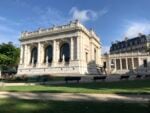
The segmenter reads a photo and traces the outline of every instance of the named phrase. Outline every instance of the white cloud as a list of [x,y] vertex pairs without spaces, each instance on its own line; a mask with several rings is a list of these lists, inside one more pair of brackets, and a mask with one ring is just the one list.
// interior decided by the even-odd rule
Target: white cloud
[[103,9],[99,11],[95,11],[90,9],[87,9],[81,10],[76,7],[72,7],[74,8],[71,8],[70,13],[72,15],[72,19],[74,20],[77,19],[81,21],[81,22],[85,22],[91,20],[95,20],[99,17],[105,15],[107,12],[108,14],[108,9],[107,8],[103,8]]
[[98,16],[97,12],[94,11],[89,9],[85,10],[80,10],[76,7],[73,7],[70,11],[71,16],[72,14],[72,19],[77,19],[81,21],[81,22],[85,22],[89,20],[93,20],[97,18]]
[[108,9],[107,8],[103,8],[103,9],[99,11],[98,15],[101,16],[102,16],[108,13]]
[[48,27],[54,25],[58,25],[63,24],[73,19],[78,19],[82,22],[85,22],[90,20],[94,20],[101,16],[105,15],[105,14],[109,11],[105,8],[99,11],[96,11],[88,9],[80,10],[76,7],[71,8],[70,11],[69,11],[65,13],[57,9],[51,8],[52,7],[42,8],[37,6],[33,6],[27,2],[26,1],[16,0],[14,4],[21,4],[19,5],[23,8],[30,8],[30,13],[32,13],[32,16],[28,16],[22,19],[19,23],[13,20],[11,20],[5,17],[2,17],[0,14],[0,39],[2,39],[1,41],[14,41],[18,40],[19,35],[18,35],[21,31],[22,30],[32,30],[39,27]]
[[130,38],[138,36],[139,33],[148,34],[150,33],[150,22],[146,21],[142,22],[129,22],[129,24],[125,26],[126,28],[125,35],[124,33],[125,36]]
[[[39,15],[37,20],[37,17],[36,19],[38,24],[42,26],[49,26],[54,24],[55,25],[63,24],[64,22],[68,21],[68,18],[65,17],[62,13],[62,12],[56,9],[50,8],[48,8],[44,10],[42,9],[38,9],[39,10],[40,10],[38,14]],[[36,9],[37,11],[37,7]]]

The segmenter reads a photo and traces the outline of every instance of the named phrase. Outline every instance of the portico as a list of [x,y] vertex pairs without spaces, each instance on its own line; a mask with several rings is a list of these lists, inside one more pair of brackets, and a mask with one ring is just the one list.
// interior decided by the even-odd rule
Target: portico
[[[82,24],[77,21],[73,21],[75,22],[70,22],[69,24],[46,29],[39,29],[38,31],[32,32],[26,32],[22,33],[20,40],[21,42],[21,46],[20,63],[18,71],[18,75],[26,74],[30,75],[39,74],[68,74],[66,73],[75,74],[92,74],[90,73],[97,74],[97,70],[92,66],[95,65],[100,64],[100,58],[99,58],[101,50],[101,45],[99,39],[94,32],[86,29]],[[93,63],[93,65],[90,64]]]
[[149,56],[149,54],[147,53],[143,53],[137,52],[135,53],[127,53],[107,55],[107,58],[106,55],[103,57],[102,58],[102,62],[106,64],[106,69],[109,74],[123,74],[134,73],[132,72],[137,73],[148,73],[148,72],[150,68],[150,66],[148,62],[150,61]]

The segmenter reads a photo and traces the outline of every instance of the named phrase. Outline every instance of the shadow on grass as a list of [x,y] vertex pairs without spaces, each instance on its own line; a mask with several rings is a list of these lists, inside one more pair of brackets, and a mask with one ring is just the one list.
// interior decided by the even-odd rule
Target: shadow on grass
[[38,113],[49,113],[47,112],[56,113],[101,113],[117,113],[115,112],[122,113],[149,113],[150,111],[149,107],[150,108],[149,104],[143,103],[129,103],[111,102],[82,102],[60,101],[52,101],[44,100],[46,101],[38,100],[29,100],[11,99],[0,99],[0,113]]

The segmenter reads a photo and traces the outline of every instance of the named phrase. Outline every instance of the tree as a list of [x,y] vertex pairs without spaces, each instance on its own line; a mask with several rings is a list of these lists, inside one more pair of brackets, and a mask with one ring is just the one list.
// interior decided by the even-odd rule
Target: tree
[[3,67],[17,67],[19,62],[19,59],[20,49],[13,44],[12,42],[7,42],[9,43],[4,43],[0,44],[0,65],[1,69]]

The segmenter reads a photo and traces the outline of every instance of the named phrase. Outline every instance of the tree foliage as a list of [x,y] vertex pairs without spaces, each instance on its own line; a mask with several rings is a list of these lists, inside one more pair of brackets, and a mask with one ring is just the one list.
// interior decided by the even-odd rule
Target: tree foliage
[[20,49],[13,44],[12,42],[7,42],[9,43],[4,43],[0,44],[0,64],[1,68],[3,66],[17,66],[19,62],[19,59]]

